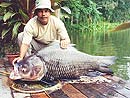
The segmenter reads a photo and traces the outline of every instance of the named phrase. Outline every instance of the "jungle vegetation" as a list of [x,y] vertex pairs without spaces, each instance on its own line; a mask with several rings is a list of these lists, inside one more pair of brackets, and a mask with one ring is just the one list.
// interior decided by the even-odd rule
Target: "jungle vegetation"
[[[72,27],[74,31],[74,27],[77,30],[85,32],[85,31],[90,32],[105,32],[112,28],[116,25],[120,23],[122,23],[130,20],[130,1],[128,0],[66,0],[61,3],[61,4],[70,8],[72,13],[70,14],[68,18],[66,18],[64,17],[65,20],[64,20],[67,26],[67,28],[72,29]],[[71,27],[70,25],[71,23]]]

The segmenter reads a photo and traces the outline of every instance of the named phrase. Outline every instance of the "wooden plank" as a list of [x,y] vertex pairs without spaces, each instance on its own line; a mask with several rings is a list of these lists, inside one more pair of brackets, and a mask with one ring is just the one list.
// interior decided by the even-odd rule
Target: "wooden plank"
[[94,89],[98,91],[96,92],[99,92],[107,96],[108,97],[112,97],[123,98],[127,98],[127,97],[117,91],[116,91],[115,87],[113,83],[109,84],[111,83],[103,83],[96,85],[97,84],[93,84],[92,87]]
[[8,78],[5,76],[0,75],[0,98],[12,98],[12,97],[11,93],[10,88],[7,84],[7,82]]
[[[73,84],[73,86],[79,90],[84,94],[90,98],[92,97],[97,98],[97,97],[102,98],[128,98],[124,96],[119,93],[112,88],[114,87],[109,87],[108,85],[110,84],[106,83],[101,83],[97,84],[96,83],[92,83],[90,84]],[[104,85],[106,84],[107,86]]]
[[[108,83],[102,83],[101,86],[102,84],[102,88],[106,88],[106,90],[102,89],[99,89],[101,90],[97,89],[98,87],[99,86],[95,86],[94,88],[98,90],[100,92],[103,93],[108,97],[113,97],[122,98],[126,98],[124,95],[116,91],[114,86],[112,82],[112,84]],[[97,88],[95,88],[95,87],[96,87]]]
[[5,72],[4,63],[4,59],[0,59],[0,73],[1,71],[0,76],[0,98],[12,98],[12,94],[10,88],[8,84],[8,78],[6,74],[2,72]]
[[119,95],[126,98],[129,98],[130,94],[130,84],[126,81],[119,77],[115,76],[107,76],[105,77],[112,80],[112,83],[108,85],[111,85],[113,88],[118,94]]
[[44,93],[39,93],[31,94],[31,97],[34,98],[50,98],[47,94],[43,92]]
[[125,84],[125,88],[129,90],[130,90],[130,83],[129,82]]
[[130,98],[130,90],[129,90],[125,88],[121,89],[117,89],[116,91],[122,95],[127,98]]
[[13,98],[31,98],[30,94],[21,93],[15,92],[13,94]]
[[60,89],[58,90],[53,92],[49,94],[51,98],[69,98],[69,96],[68,96]]
[[[114,95],[116,92],[112,89],[110,88],[112,87],[106,86],[105,85],[109,84],[107,83],[102,83],[96,84],[97,83],[91,85],[92,89],[93,89],[98,92],[102,95],[106,96],[107,97],[110,95]],[[89,84],[89,86],[90,86],[90,85]]]
[[82,84],[78,83],[80,84],[72,84],[75,88],[82,92],[84,95],[88,96],[88,98],[107,98],[105,95],[100,93],[96,90],[92,88],[93,85],[91,83],[87,84]]
[[89,98],[83,94],[78,90],[75,88],[70,84],[67,84],[62,87],[62,91],[66,94],[71,98]]

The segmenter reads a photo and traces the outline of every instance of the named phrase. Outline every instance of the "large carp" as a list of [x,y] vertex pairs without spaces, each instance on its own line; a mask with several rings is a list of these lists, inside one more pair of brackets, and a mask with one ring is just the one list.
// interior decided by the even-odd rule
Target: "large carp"
[[10,77],[12,80],[21,79],[29,81],[45,80],[50,80],[65,79],[78,78],[78,77],[86,75],[89,71],[100,71],[106,73],[112,73],[112,70],[111,70],[106,66],[114,64],[115,56],[93,56],[79,51],[71,44],[69,45],[67,49],[64,49],[60,48],[60,46],[58,42],[53,42],[47,47],[28,57],[19,62],[14,65],[14,70],[11,72]]

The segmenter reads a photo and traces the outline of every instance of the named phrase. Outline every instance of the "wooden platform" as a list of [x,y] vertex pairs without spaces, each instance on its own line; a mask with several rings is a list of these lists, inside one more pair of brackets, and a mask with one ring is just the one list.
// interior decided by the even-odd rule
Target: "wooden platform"
[[[22,93],[14,90],[9,86],[10,82],[8,78],[4,73],[0,73],[0,98],[130,98],[130,83],[128,83],[124,80],[118,77],[114,76],[102,76],[99,78],[104,77],[102,78],[107,80],[105,81],[101,81],[97,79],[95,82],[85,83],[80,82],[78,83],[67,83],[64,85],[59,89],[50,93],[51,92],[45,91],[38,93]],[[10,64],[5,60],[7,59],[0,59],[0,71],[9,72],[12,68]]]

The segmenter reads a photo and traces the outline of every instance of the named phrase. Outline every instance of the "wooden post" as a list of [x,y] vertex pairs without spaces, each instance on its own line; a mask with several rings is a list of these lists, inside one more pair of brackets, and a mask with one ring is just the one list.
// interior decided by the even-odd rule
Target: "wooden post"
[[51,5],[53,8],[55,1],[54,0],[51,0]]

